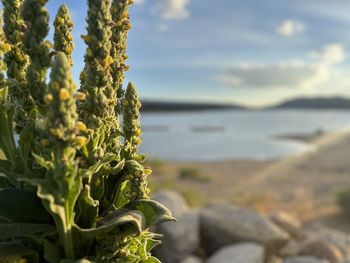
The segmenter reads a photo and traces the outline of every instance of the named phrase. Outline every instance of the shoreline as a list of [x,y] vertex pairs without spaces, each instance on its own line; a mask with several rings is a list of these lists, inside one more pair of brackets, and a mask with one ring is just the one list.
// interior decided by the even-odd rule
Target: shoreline
[[[262,213],[267,213],[277,210],[284,210],[296,214],[304,221],[320,220],[338,214],[339,210],[335,202],[335,196],[337,191],[350,184],[350,163],[348,159],[350,155],[350,134],[349,129],[342,129],[337,131],[313,137],[311,141],[316,150],[276,160],[232,160],[209,162],[173,162],[160,161],[155,167],[150,161],[150,166],[154,168],[154,174],[150,178],[150,185],[153,190],[166,189],[176,190],[183,194],[193,207],[224,203],[233,204],[254,209]],[[186,170],[190,174],[185,177],[180,175]]]

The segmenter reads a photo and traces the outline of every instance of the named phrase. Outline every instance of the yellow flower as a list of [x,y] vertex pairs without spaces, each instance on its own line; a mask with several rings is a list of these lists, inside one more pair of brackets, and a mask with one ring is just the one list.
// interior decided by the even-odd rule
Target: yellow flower
[[86,99],[86,94],[81,92],[77,92],[74,94],[74,98],[80,101],[82,101]]
[[108,56],[105,61],[105,65],[107,66],[111,65],[114,61],[112,57],[110,56]]
[[82,122],[79,121],[77,124],[77,129],[80,131],[86,131],[87,130],[87,126]]
[[76,143],[80,146],[84,146],[87,142],[87,138],[83,136],[77,136],[76,139]]
[[48,94],[44,96],[44,101],[47,105],[48,104],[53,100],[53,98],[52,94]]
[[140,136],[142,133],[141,129],[137,129],[135,133],[137,136]]
[[0,45],[0,49],[4,52],[9,52],[11,49],[11,45],[6,43],[4,43]]
[[67,89],[63,88],[62,88],[59,93],[59,99],[62,101],[68,100],[70,96],[69,91]]

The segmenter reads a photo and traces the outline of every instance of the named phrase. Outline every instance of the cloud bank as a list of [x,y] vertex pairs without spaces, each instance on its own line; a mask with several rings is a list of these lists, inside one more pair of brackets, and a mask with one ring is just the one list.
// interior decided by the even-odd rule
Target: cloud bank
[[283,88],[286,89],[295,89],[299,88],[304,89],[312,89],[322,84],[331,78],[333,67],[345,60],[346,56],[344,46],[338,43],[334,43],[324,46],[321,50],[312,52],[315,61],[293,60],[280,62],[273,64],[243,63],[237,64],[227,69],[225,73],[219,76],[219,82],[224,85],[236,88],[277,89]]

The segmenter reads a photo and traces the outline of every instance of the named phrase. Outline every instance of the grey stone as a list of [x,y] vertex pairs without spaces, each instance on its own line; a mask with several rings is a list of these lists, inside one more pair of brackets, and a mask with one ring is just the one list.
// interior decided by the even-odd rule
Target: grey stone
[[289,235],[284,231],[269,220],[249,210],[231,206],[212,206],[202,210],[200,218],[200,233],[202,241],[202,246],[209,256],[222,247],[232,244],[243,242],[250,242],[262,244],[266,249],[268,255],[276,254],[289,240]]
[[243,243],[241,244],[228,246],[221,249],[213,255],[207,260],[207,263],[264,263],[264,248],[260,245],[252,243]]
[[191,256],[187,258],[180,262],[183,263],[201,263],[203,262],[199,257],[193,256]]
[[329,261],[322,259],[317,258],[309,256],[299,256],[295,257],[292,257],[288,258],[283,262],[286,263],[329,263]]
[[290,214],[286,212],[279,211],[274,213],[269,216],[270,220],[288,233],[289,233],[292,238],[299,239],[303,239],[304,235],[302,229],[302,224],[300,220],[294,217]]
[[342,253],[337,247],[332,244],[322,240],[316,240],[318,239],[314,240],[306,241],[301,247],[299,253],[299,255],[312,256],[328,260],[331,263],[337,263],[341,262],[344,258]]
[[164,191],[156,192],[152,197],[152,199],[162,204],[166,207],[171,211],[173,216],[176,218],[180,217],[183,214],[189,211],[189,209],[188,205],[182,195],[175,191],[165,190]]
[[188,213],[184,214],[178,218],[178,222],[174,223],[170,222],[159,225],[156,229],[156,233],[162,234],[163,236],[161,245],[155,248],[154,253],[162,262],[171,263],[178,263],[193,254],[199,247],[199,211],[193,211]]

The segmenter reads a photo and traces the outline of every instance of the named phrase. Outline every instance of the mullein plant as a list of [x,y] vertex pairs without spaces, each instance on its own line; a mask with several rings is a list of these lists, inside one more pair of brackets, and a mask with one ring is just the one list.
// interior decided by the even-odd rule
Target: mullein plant
[[[140,109],[141,105],[134,85],[130,83],[124,88],[126,61],[127,36],[130,25],[128,10],[132,0],[88,0],[87,35],[81,36],[87,45],[84,70],[81,74],[80,90],[76,87],[71,72],[73,65],[72,53],[74,48],[72,33],[73,23],[66,5],[61,6],[54,21],[54,44],[45,39],[49,31],[49,16],[45,5],[48,0],[2,0],[4,8],[1,22],[0,41],[0,256],[0,262],[29,262],[68,263],[72,262],[133,263],[150,263],[159,262],[150,252],[159,242],[159,237],[149,229],[162,222],[174,220],[170,211],[160,204],[150,199],[147,178],[152,171],[143,165],[145,158],[138,150],[141,140]],[[51,74],[46,81],[48,70]]]

